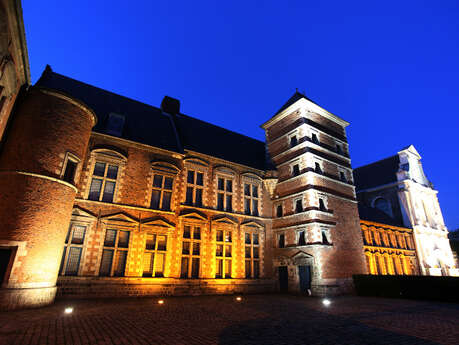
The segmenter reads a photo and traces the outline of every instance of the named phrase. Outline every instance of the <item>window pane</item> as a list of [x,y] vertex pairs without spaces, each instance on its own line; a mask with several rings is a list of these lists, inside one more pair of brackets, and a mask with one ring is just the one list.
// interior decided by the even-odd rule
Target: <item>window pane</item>
[[190,226],[184,226],[184,229],[183,238],[191,238],[190,235],[191,237],[190,233],[191,229]]
[[227,195],[226,198],[226,211],[231,212],[232,212],[232,197],[231,195]]
[[305,245],[305,233],[306,232],[302,231],[299,233],[299,237],[298,244],[301,245]]
[[112,263],[113,255],[114,251],[110,250],[104,249],[102,254],[101,263],[99,274],[101,276],[109,276],[110,274]]
[[232,192],[232,180],[226,180],[226,191],[228,192]]
[[222,178],[218,178],[218,190],[224,190],[224,179]]
[[258,201],[256,200],[252,200],[253,210],[252,208],[252,213],[254,216],[258,216]]
[[216,248],[216,256],[223,256],[223,245],[217,245]]
[[194,173],[195,175],[194,171],[189,170],[187,176],[187,183],[192,184],[194,184]]
[[246,278],[251,278],[251,261],[249,260],[245,260],[245,272]]
[[68,158],[65,171],[63,176],[63,180],[70,183],[73,183],[77,166],[77,163],[69,159]]
[[285,244],[285,236],[284,234],[280,234],[279,237],[279,242],[278,247],[280,248],[284,248]]
[[245,243],[247,244],[251,244],[251,234],[249,233],[245,233]]
[[75,226],[77,225],[73,226],[73,232],[72,243],[75,244],[83,244],[84,240],[85,233],[86,227],[82,226]]
[[295,136],[291,137],[290,144],[291,147],[293,147],[297,145],[298,141],[297,142],[297,138],[298,137]]
[[167,242],[167,237],[164,235],[158,235],[158,241],[157,250],[165,251],[166,250]]
[[253,234],[253,244],[258,245],[259,243],[259,238],[258,234]]
[[153,272],[154,253],[150,253],[146,252],[148,253],[144,253],[143,266],[143,276],[152,276]]
[[145,249],[149,250],[153,250],[155,249],[156,235],[152,234],[147,234],[146,239],[146,245]]
[[119,231],[118,247],[124,248],[128,248],[129,242],[129,235],[130,235],[129,231]]
[[161,209],[165,211],[170,211],[171,198],[172,194],[171,192],[163,192],[163,196],[162,205]]
[[109,230],[111,229],[107,230],[105,235],[104,246],[110,247],[114,247],[115,245],[116,234],[116,230]]
[[164,271],[165,254],[161,253],[157,253],[155,256],[155,276],[158,277],[163,277]]
[[200,255],[200,243],[194,243],[193,246],[193,255]]
[[225,242],[232,242],[232,232],[230,231],[226,231],[225,234]]
[[125,270],[126,261],[127,257],[127,251],[117,251],[115,260],[114,275],[115,276],[124,276]]
[[156,175],[155,173],[153,183],[153,187],[160,188],[162,187],[163,176],[161,175]]
[[232,267],[231,262],[232,264],[231,260],[225,260],[225,278],[231,278],[232,272]]
[[102,201],[107,202],[112,202],[115,188],[115,183],[111,181],[106,181],[105,183],[105,187],[102,199]]
[[82,253],[82,248],[76,247],[71,247],[69,251],[69,253],[67,265],[65,275],[77,275],[80,261],[81,251]]
[[230,245],[226,245],[228,246],[225,246],[225,256],[227,257],[231,257],[232,255],[232,247]]
[[195,227],[194,229],[193,238],[195,239],[199,239],[197,240],[201,239],[201,229],[199,227]]
[[107,178],[114,179],[118,178],[117,177],[118,170],[118,166],[113,165],[109,165],[107,171]]
[[217,198],[217,208],[218,210],[222,210],[224,209],[223,205],[224,201],[224,194],[220,193],[218,193]]
[[196,206],[202,206],[202,191],[204,190],[197,188],[196,191]]
[[252,196],[254,197],[258,197],[258,186],[252,186]]
[[278,205],[277,208],[277,217],[282,217],[283,213],[282,205]]
[[187,257],[182,257],[181,264],[181,278],[187,278],[188,276],[188,270],[189,262]]
[[197,172],[196,177],[196,184],[198,185],[203,186],[203,173]]
[[164,185],[164,189],[171,190],[172,190],[173,183],[173,179],[170,177],[165,177]]
[[192,268],[191,277],[194,278],[199,278],[199,265],[200,259],[198,258],[192,258]]
[[187,187],[186,196],[186,197],[185,203],[188,205],[192,205],[193,201],[193,188],[191,187]]
[[103,177],[105,172],[105,168],[106,164],[105,163],[97,162],[96,163],[94,169],[93,175],[98,176],[99,176]]
[[251,210],[250,205],[251,207],[251,199],[247,198],[245,200],[245,214],[250,215],[251,211],[249,210]]
[[98,201],[99,200],[100,192],[102,184],[102,180],[98,179],[92,179],[91,185],[90,188],[89,197],[88,195],[89,200],[94,200]]
[[253,247],[253,258],[259,258],[259,247]]
[[191,254],[190,253],[190,242],[183,242],[182,249],[182,254],[187,255]]
[[302,200],[298,200],[297,199],[296,204],[295,212],[298,213],[303,211]]
[[325,204],[323,199],[319,199],[319,208],[321,211],[325,211],[326,209]]
[[160,200],[160,196],[161,192],[158,190],[152,190],[152,192],[150,208],[155,209],[159,209]]
[[244,187],[244,195],[248,196],[252,195],[250,194],[251,190],[250,186],[249,184],[245,184]]
[[222,278],[223,270],[223,260],[221,259],[217,259],[216,262],[216,278]]
[[216,235],[216,241],[223,241],[223,231],[219,230],[217,230]]
[[246,246],[245,249],[245,258],[251,258],[251,248],[250,246]]
[[259,278],[259,272],[260,270],[259,265],[259,261],[255,261],[253,262],[254,272],[254,278]]

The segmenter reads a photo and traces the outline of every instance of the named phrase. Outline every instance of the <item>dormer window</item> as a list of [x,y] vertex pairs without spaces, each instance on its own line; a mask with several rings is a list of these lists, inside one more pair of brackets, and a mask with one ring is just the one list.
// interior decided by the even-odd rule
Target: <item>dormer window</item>
[[297,136],[295,135],[291,137],[290,140],[290,147],[294,147],[294,146],[298,145],[298,143]]
[[106,132],[107,134],[120,137],[122,134],[124,128],[125,120],[125,116],[120,114],[112,113],[110,113],[108,118],[107,121],[106,128]]

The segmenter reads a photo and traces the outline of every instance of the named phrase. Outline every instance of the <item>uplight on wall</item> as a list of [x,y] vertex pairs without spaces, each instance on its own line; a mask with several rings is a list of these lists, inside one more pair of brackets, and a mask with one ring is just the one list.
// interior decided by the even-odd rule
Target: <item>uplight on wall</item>
[[331,301],[330,300],[325,298],[325,299],[322,300],[323,305],[327,307],[330,305],[331,305]]
[[65,314],[69,314],[73,313],[73,307],[66,307],[64,311]]

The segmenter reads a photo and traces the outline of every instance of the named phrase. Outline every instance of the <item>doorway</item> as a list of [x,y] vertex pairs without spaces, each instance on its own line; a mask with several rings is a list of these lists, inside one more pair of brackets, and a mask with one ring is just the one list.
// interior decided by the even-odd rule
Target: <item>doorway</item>
[[306,293],[307,291],[311,289],[311,266],[307,266],[301,265],[302,266],[298,266],[299,277],[300,283],[300,290],[302,293]]
[[286,266],[279,266],[278,268],[279,282],[280,292],[288,292],[288,267]]
[[9,265],[12,252],[13,251],[9,248],[1,248],[0,246],[0,285],[6,280],[5,276]]

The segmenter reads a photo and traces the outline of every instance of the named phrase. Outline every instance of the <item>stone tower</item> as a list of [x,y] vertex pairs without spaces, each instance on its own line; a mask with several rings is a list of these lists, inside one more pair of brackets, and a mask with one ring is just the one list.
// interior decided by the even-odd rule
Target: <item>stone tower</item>
[[81,162],[86,152],[92,127],[96,121],[95,115],[81,102],[59,92],[42,88],[32,87],[28,92],[12,117],[12,122],[0,158],[0,217],[2,224],[0,231],[1,267],[4,272],[0,293],[0,306],[4,309],[45,305],[53,302],[56,291],[56,283],[63,246],[66,236],[77,189],[75,185],[81,170]]
[[359,227],[359,218],[345,129],[349,123],[330,113],[317,105],[297,91],[280,110],[262,126],[265,131],[269,154],[278,172],[278,178],[273,197],[273,229],[275,274],[279,277],[280,290],[311,292],[315,295],[340,294],[352,289],[352,274],[366,273],[363,254],[363,244]]

